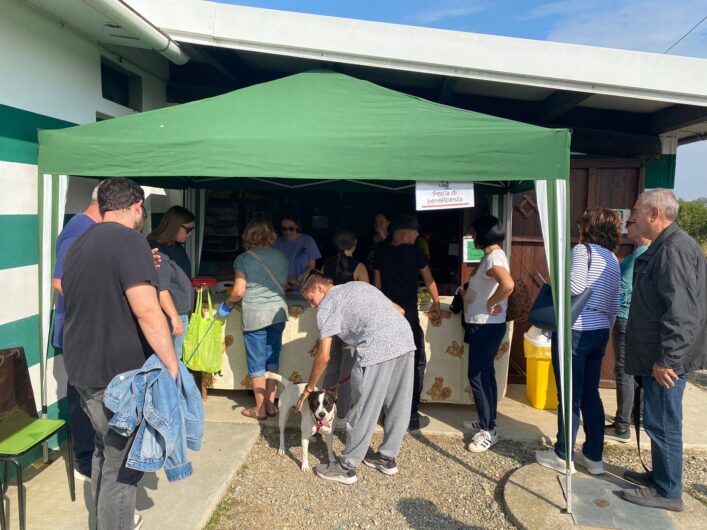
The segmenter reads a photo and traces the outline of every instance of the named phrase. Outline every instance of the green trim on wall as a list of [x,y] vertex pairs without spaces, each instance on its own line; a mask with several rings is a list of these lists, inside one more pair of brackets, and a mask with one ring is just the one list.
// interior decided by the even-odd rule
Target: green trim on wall
[[76,124],[44,115],[0,104],[0,159],[15,162],[37,164],[37,135],[39,129],[60,129],[70,127]]
[[37,332],[39,325],[39,315],[35,315],[30,317],[25,318],[8,323],[0,325],[0,348],[9,348],[23,345],[28,366],[32,366],[39,363],[39,344]]
[[0,136],[0,160],[11,162],[31,164],[37,164],[38,156],[38,147],[36,142],[33,142],[4,137]]
[[645,162],[645,189],[661,188],[674,189],[676,162],[676,154],[662,154],[658,160],[650,160]]
[[0,229],[3,235],[0,241],[0,269],[7,269],[38,264],[38,247],[36,238],[38,217],[35,213],[30,215],[0,215]]

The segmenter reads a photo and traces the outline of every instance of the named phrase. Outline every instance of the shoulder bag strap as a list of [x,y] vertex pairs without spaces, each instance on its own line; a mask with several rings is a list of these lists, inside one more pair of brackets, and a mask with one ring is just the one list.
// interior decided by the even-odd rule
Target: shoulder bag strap
[[250,250],[246,252],[253,256],[257,260],[273,282],[279,290],[281,294],[285,294],[284,288],[276,278],[264,261],[255,253]]
[[636,443],[639,460],[642,466],[647,473],[652,473],[650,471],[644,462],[641,453],[640,436],[641,418],[641,395],[643,388],[642,378],[639,376],[635,376],[635,384],[633,408],[633,418],[636,436]]
[[592,260],[592,253],[591,246],[587,243],[583,243],[587,251],[588,257],[588,272],[591,268]]

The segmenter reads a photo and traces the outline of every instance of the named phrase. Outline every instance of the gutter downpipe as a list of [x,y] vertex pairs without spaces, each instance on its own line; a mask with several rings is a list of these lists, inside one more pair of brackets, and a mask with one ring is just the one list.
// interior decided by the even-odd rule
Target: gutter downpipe
[[136,11],[121,0],[83,0],[96,10],[107,17],[110,21],[120,25],[124,29],[176,65],[182,65],[190,61],[190,56],[182,50],[178,44]]

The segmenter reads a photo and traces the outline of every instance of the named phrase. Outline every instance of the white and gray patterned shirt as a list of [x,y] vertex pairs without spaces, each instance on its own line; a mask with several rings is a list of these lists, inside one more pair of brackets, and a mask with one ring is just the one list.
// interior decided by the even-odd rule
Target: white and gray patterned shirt
[[317,320],[321,339],[337,335],[349,346],[356,351],[358,363],[363,367],[378,364],[415,350],[415,344],[410,326],[404,317],[398,312],[389,299],[373,286],[364,282],[354,281],[331,288],[320,304],[317,310]]

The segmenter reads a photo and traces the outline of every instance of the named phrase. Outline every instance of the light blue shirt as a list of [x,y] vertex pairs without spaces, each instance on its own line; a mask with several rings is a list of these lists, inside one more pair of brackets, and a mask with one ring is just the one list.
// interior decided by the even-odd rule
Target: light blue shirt
[[645,245],[637,247],[629,256],[624,258],[620,265],[621,275],[620,300],[620,306],[617,318],[628,319],[632,295],[633,272],[635,260],[647,250],[649,246]]
[[315,260],[320,259],[321,255],[315,241],[311,236],[305,234],[301,234],[298,238],[293,241],[289,241],[284,238],[280,238],[276,241],[275,248],[283,252],[286,256],[289,262],[288,280],[298,279],[308,269],[310,260]]
[[[246,275],[246,288],[243,299],[242,316],[243,331],[253,331],[264,328],[270,325],[287,321],[288,317],[287,305],[283,291],[288,272],[288,262],[286,256],[281,252],[273,248],[257,248],[240,254],[234,262],[234,269]],[[257,255],[265,264],[280,285],[276,285],[264,266],[253,254]]]

